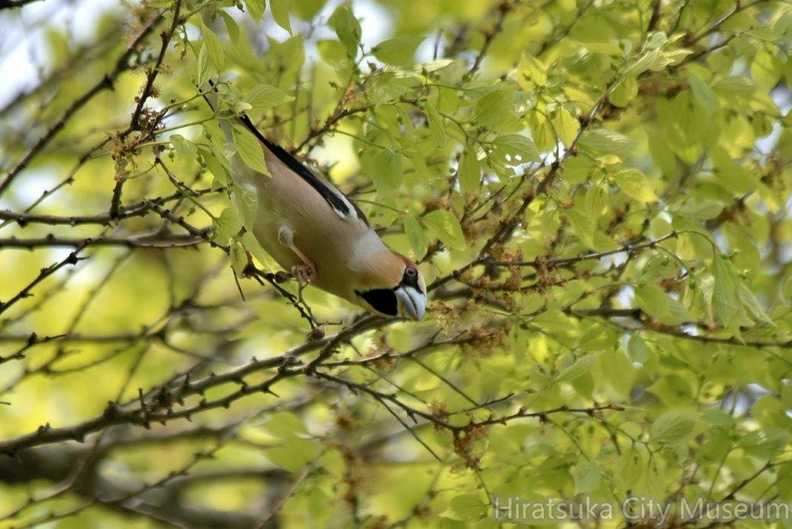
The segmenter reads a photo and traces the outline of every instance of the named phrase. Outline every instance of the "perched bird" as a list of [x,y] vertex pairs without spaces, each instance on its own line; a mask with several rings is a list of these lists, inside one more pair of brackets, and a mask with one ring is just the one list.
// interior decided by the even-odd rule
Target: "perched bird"
[[[271,176],[257,173],[237,160],[233,171],[252,173],[244,176],[244,180],[251,183],[257,192],[258,202],[253,234],[265,251],[280,265],[291,272],[302,285],[308,283],[381,316],[390,317],[405,317],[415,320],[423,319],[426,305],[426,285],[420,270],[410,259],[389,249],[371,227],[364,213],[328,180],[316,174],[279,146],[263,136],[244,113],[219,120],[228,140],[232,139],[231,122],[236,122],[254,135],[261,144]],[[218,108],[210,88],[206,98],[212,108]]]

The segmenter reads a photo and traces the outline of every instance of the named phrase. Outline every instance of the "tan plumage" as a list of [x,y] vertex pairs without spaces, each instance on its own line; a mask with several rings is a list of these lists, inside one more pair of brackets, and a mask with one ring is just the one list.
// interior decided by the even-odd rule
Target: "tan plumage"
[[[271,176],[256,173],[237,160],[233,167],[236,173],[247,172],[243,179],[255,188],[258,198],[257,215],[254,227],[254,235],[265,251],[287,270],[295,271],[299,276],[313,268],[314,276],[304,278],[319,288],[382,316],[422,319],[427,298],[425,284],[418,267],[407,258],[387,248],[359,209],[330,182],[312,172],[278,146],[262,136],[245,115],[232,118],[255,135],[261,143]],[[221,118],[221,125],[230,140],[231,134],[228,121]]]

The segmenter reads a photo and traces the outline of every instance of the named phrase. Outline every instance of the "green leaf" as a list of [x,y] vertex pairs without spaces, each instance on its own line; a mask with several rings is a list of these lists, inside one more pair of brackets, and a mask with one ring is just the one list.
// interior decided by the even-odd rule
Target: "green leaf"
[[757,87],[753,81],[744,76],[727,76],[712,83],[712,89],[717,92],[727,95],[749,96],[749,95],[753,94]]
[[329,20],[329,24],[334,30],[339,39],[346,49],[349,56],[353,58],[357,56],[358,46],[361,36],[361,28],[359,23],[353,12],[349,2],[345,2],[338,7],[331,16]]
[[692,412],[676,411],[669,411],[657,418],[652,425],[651,430],[652,439],[657,442],[672,442],[681,440],[694,434],[694,427],[696,424],[698,415]]
[[[591,186],[586,192],[584,198],[584,210],[589,214],[591,218],[598,218],[608,206],[609,202],[609,193],[600,186]],[[598,223],[593,222],[594,226]]]
[[395,38],[386,40],[378,44],[372,48],[372,52],[376,58],[386,63],[401,66],[407,65],[411,63],[416,50],[423,41],[424,37],[397,37]]
[[177,156],[180,158],[189,159],[193,159],[196,157],[197,151],[196,145],[186,139],[182,136],[178,134],[173,134],[168,138],[173,146]]
[[540,61],[528,53],[523,53],[517,68],[517,82],[523,90],[530,91],[535,90],[537,86],[547,86],[547,73],[545,65]]
[[227,207],[223,211],[220,216],[215,219],[213,223],[213,232],[212,237],[215,242],[222,245],[226,245],[232,237],[236,236],[242,227],[242,223],[236,209],[231,207]]
[[623,108],[627,107],[632,100],[638,95],[638,84],[635,75],[627,75],[620,80],[613,88],[609,96],[609,99],[615,106]]
[[601,353],[589,353],[578,360],[572,365],[561,372],[556,379],[559,382],[569,381],[574,380],[588,373],[601,356]]
[[711,150],[711,157],[715,175],[719,184],[727,190],[737,193],[746,193],[756,189],[759,183],[758,177],[751,171],[742,165],[735,162],[729,152],[722,148],[718,147]]
[[428,246],[426,237],[417,219],[411,215],[405,218],[404,228],[409,244],[415,255],[416,259],[420,260],[427,253]]
[[264,14],[266,5],[265,0],[244,0],[247,7],[249,13],[252,18],[256,23],[260,23]]
[[292,5],[291,8],[298,17],[305,21],[310,21],[325,5],[325,0],[299,0]]
[[572,471],[572,475],[574,479],[575,489],[575,495],[584,494],[592,492],[599,487],[601,480],[601,473],[599,468],[594,461],[583,461],[577,465]]
[[696,320],[679,301],[672,298],[658,286],[654,284],[648,284],[636,287],[635,292],[635,299],[636,305],[648,314],[658,319],[662,323],[668,325],[678,325]]
[[237,44],[239,40],[239,36],[240,32],[239,27],[235,20],[226,11],[220,10],[219,13],[223,19],[226,27],[226,30],[232,43]]
[[575,207],[565,210],[565,213],[573,230],[585,247],[592,250],[594,246],[594,233],[597,227],[596,222],[592,222],[591,216],[585,211],[583,207],[576,205]]
[[565,146],[569,147],[577,136],[580,126],[580,122],[564,107],[560,107],[559,109],[551,114],[551,122],[559,139],[563,142]]
[[373,182],[375,187],[379,193],[384,194],[392,192],[400,188],[403,177],[402,160],[392,149],[378,149],[374,148],[364,150],[361,161],[368,176]]
[[303,434],[307,431],[304,423],[301,418],[290,412],[277,412],[270,416],[262,426],[262,430],[266,431],[269,434],[284,440],[291,439],[297,434]]
[[642,453],[633,446],[623,452],[621,456],[617,459],[615,467],[615,473],[622,482],[626,489],[633,489],[639,481],[645,470],[645,464],[642,457]]
[[202,33],[203,41],[206,45],[209,58],[217,71],[222,71],[225,64],[225,57],[222,43],[218,36],[209,28],[203,24],[202,29]]
[[759,52],[751,62],[750,69],[752,78],[759,86],[769,90],[778,83],[782,73],[781,67],[782,61],[767,49]]
[[275,106],[279,105],[285,102],[293,101],[294,97],[287,94],[281,90],[273,86],[266,84],[259,84],[250,90],[244,99],[251,107],[254,110],[258,112],[264,112]]
[[280,269],[280,266],[276,264],[270,255],[265,251],[252,232],[247,231],[241,236],[241,240],[244,245],[246,250],[252,254],[256,259],[268,269],[272,269],[276,267],[275,269]]
[[756,296],[746,284],[740,281],[739,293],[739,297],[742,303],[749,311],[753,315],[756,320],[775,326],[775,324],[771,318],[766,313],[764,308],[760,303]]
[[342,43],[336,40],[324,39],[317,42],[317,48],[322,59],[329,64],[337,66],[339,65],[345,68],[351,62],[348,56],[346,49]]
[[247,266],[248,262],[247,254],[243,245],[236,237],[231,244],[229,254],[233,270],[237,276],[241,276]]
[[432,103],[426,100],[424,108],[426,112],[428,125],[437,146],[440,147],[444,146],[446,142],[446,133],[445,124],[442,117]]
[[208,47],[205,40],[202,40],[198,56],[198,68],[196,84],[199,86],[204,86],[210,77],[211,74],[209,66],[210,61],[209,56]]
[[475,113],[475,118],[481,125],[494,128],[500,126],[509,126],[516,117],[512,114],[514,106],[514,91],[510,88],[502,88],[490,92],[479,100],[476,106]]
[[578,143],[581,149],[592,151],[599,154],[614,154],[621,157],[630,153],[635,145],[633,141],[620,133],[606,129],[596,129],[587,131],[583,134]]
[[270,0],[270,8],[273,18],[277,25],[284,29],[291,35],[293,32],[290,24],[289,11],[289,0]]
[[485,516],[488,510],[487,504],[481,500],[479,496],[470,494],[457,496],[452,499],[450,503],[450,507],[454,514],[454,519],[462,521],[479,521]]
[[274,464],[290,472],[298,472],[307,464],[315,459],[318,453],[319,449],[314,442],[297,437],[293,437],[285,441],[280,446],[264,450],[264,455]]
[[712,273],[714,278],[713,307],[715,313],[725,327],[730,327],[733,319],[737,316],[740,311],[740,301],[739,297],[740,283],[738,276],[732,265],[726,256],[721,255],[714,258],[712,265]]
[[254,227],[257,216],[258,198],[257,192],[253,186],[241,184],[242,185],[235,185],[231,197],[232,203],[236,208],[243,225],[247,231],[252,232]]
[[636,76],[651,68],[655,63],[660,55],[660,50],[655,48],[656,49],[649,49],[643,53],[625,70],[624,75],[627,76]]
[[453,249],[461,250],[467,247],[463,232],[458,220],[451,212],[443,210],[435,210],[425,215],[422,219],[427,228],[433,236],[440,240],[445,244]]
[[212,147],[200,146],[199,150],[204,162],[211,173],[224,185],[230,184],[230,174],[228,168],[228,161],[222,153],[213,144]]
[[457,178],[459,182],[462,193],[477,192],[480,185],[480,168],[475,148],[469,147],[466,150],[459,164],[457,172]]
[[677,160],[674,151],[668,146],[667,142],[663,139],[661,134],[650,134],[648,140],[649,151],[653,160],[664,176],[671,177],[677,173]]
[[714,114],[718,107],[717,97],[711,87],[694,72],[690,74],[689,80],[690,86],[694,96],[706,111],[710,115]]
[[752,431],[741,437],[737,444],[746,451],[750,455],[764,459],[770,459],[787,447],[792,437],[790,433],[781,429],[772,427],[768,427]]
[[518,134],[508,134],[497,137],[492,144],[493,150],[490,154],[491,157],[495,157],[502,163],[513,165],[517,165],[529,162],[541,162],[541,157],[537,147],[532,140],[525,136]]
[[645,341],[636,333],[631,336],[628,343],[628,349],[627,349],[631,359],[636,362],[645,363],[650,357],[650,351]]
[[241,157],[247,166],[256,171],[270,177],[270,172],[266,160],[263,147],[257,138],[251,133],[242,127],[234,126],[232,130],[234,142]]
[[652,189],[650,182],[644,173],[637,169],[627,169],[618,172],[612,176],[613,179],[624,193],[634,199],[645,203],[658,201],[658,197]]

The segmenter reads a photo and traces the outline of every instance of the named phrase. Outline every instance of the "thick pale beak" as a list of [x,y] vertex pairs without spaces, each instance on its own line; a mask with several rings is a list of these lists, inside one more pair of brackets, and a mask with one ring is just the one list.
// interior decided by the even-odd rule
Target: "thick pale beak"
[[407,317],[413,320],[420,320],[424,317],[426,305],[426,294],[411,286],[400,286],[395,289],[394,292],[398,300],[398,316]]

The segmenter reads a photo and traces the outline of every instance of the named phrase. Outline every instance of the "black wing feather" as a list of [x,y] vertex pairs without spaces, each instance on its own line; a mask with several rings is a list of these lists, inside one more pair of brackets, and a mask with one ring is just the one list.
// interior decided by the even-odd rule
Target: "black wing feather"
[[315,189],[334,210],[346,216],[351,216],[352,212],[350,211],[348,203],[352,205],[358,218],[359,218],[368,226],[368,220],[361,210],[350,200],[346,203],[339,195],[339,194],[329,187],[309,169],[303,164],[281,147],[265,138],[252,123],[248,116],[241,114],[239,118],[242,124],[278,158],[282,162]]

